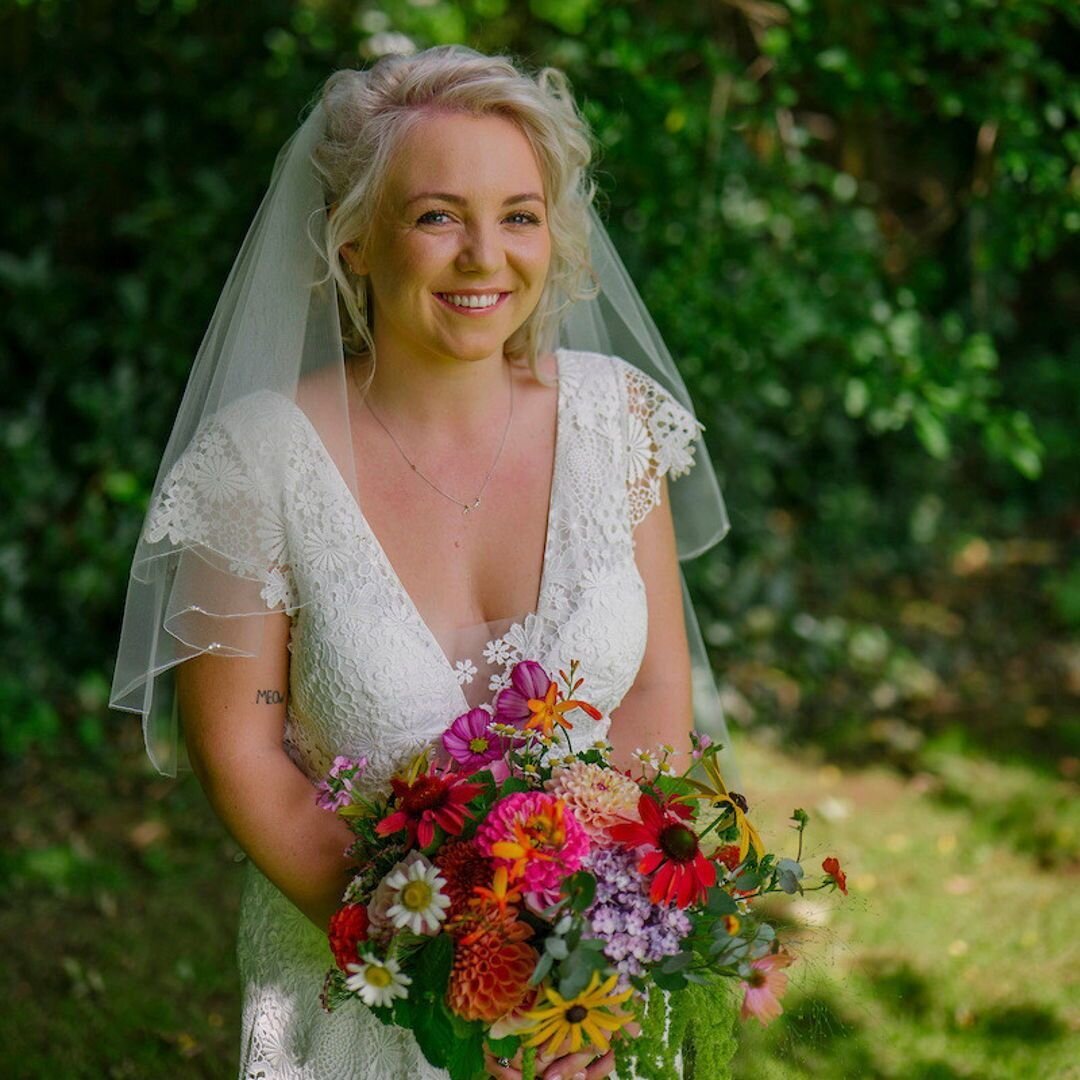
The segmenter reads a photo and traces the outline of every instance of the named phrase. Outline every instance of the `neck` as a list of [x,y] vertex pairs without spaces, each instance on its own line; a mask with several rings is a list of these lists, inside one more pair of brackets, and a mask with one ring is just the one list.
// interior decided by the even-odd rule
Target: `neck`
[[[395,430],[423,431],[449,443],[474,440],[487,434],[504,422],[509,403],[509,362],[501,351],[483,358],[465,360],[422,354],[381,343],[376,336],[376,361],[365,399],[380,419]],[[372,370],[370,355],[350,360],[357,385],[362,387]]]

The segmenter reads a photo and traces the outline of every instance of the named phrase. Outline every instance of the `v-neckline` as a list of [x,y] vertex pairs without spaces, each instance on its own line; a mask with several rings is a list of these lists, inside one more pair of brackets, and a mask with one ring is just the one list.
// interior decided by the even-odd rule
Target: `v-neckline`
[[[353,495],[306,413],[297,406],[317,444],[341,487],[389,580],[408,610],[415,625],[451,677],[465,709],[470,707],[452,660],[447,656],[434,632],[423,617],[417,605],[403,583],[363,511],[358,498]],[[555,438],[545,533],[543,558],[538,595],[535,609],[513,622],[506,629],[521,625],[531,615],[541,616],[546,607],[556,502],[561,482],[566,403],[564,383],[566,349],[555,348],[557,388]],[[513,616],[503,616],[491,621],[487,625],[502,623]]]

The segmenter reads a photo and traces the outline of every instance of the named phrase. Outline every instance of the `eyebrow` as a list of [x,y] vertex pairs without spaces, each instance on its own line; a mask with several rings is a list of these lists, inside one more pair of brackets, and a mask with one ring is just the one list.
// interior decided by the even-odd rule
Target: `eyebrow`
[[[442,192],[423,192],[408,199],[405,205],[409,206],[414,202],[425,198],[445,201],[458,205],[465,205],[467,200],[458,195]],[[541,194],[531,193],[525,193],[511,196],[504,200],[503,206],[512,205],[525,202],[534,201],[540,202],[546,206],[546,202]]]

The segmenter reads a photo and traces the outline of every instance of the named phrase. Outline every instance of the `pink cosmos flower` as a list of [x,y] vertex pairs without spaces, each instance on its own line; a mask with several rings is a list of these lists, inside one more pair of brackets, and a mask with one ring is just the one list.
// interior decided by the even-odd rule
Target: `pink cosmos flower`
[[782,969],[790,965],[795,959],[789,954],[782,951],[768,954],[752,961],[750,976],[743,980],[746,990],[739,1017],[744,1020],[753,1014],[764,1027],[784,1011],[778,1000],[786,992],[788,977]]
[[570,731],[574,726],[564,714],[579,708],[596,721],[603,719],[601,712],[584,700],[564,698],[557,686],[540,664],[527,659],[516,664],[510,676],[512,685],[500,691],[495,700],[496,720],[526,730],[538,730],[542,735],[551,738],[557,726]]
[[[442,736],[443,747],[453,760],[461,766],[467,775],[490,766],[497,779],[505,778],[506,771],[503,759],[510,748],[510,740],[489,732],[489,726],[492,722],[492,715],[485,708],[477,707],[457,717]],[[500,763],[504,765],[503,770],[496,769]]]
[[495,721],[520,728],[534,715],[528,704],[529,700],[544,699],[552,681],[542,665],[533,660],[525,660],[517,663],[511,673],[511,686],[501,690],[495,698]]
[[588,835],[562,800],[545,792],[517,792],[506,796],[496,802],[477,832],[474,841],[479,852],[494,858],[497,866],[506,866],[511,883],[520,882],[534,908],[556,902],[562,878],[579,868],[589,849]]

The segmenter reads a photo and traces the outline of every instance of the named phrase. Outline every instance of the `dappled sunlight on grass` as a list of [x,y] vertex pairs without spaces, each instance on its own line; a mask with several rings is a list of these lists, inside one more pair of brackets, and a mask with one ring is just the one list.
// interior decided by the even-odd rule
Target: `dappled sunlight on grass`
[[1001,830],[984,810],[996,806],[995,793],[1016,805],[1036,806],[1059,799],[1058,832],[1075,822],[1075,807],[1035,769],[945,756],[932,770],[906,779],[887,769],[842,770],[807,753],[800,762],[762,744],[742,741],[740,758],[753,818],[769,847],[794,856],[781,833],[793,808],[802,807],[811,817],[802,861],[809,877],[818,875],[822,858],[836,854],[848,873],[849,895],[816,893],[789,904],[774,898],[771,911],[787,911],[788,934],[800,961],[789,970],[791,985],[782,1017],[768,1029],[745,1024],[735,1075],[741,1080],[806,1077],[963,1077],[998,1078],[1063,1076],[1080,1049],[1080,1012],[1074,1004],[1078,951],[1075,943],[1075,864],[1061,853],[1065,871],[1046,872],[1030,837],[1041,827],[1038,813],[1016,815],[1012,829]]

